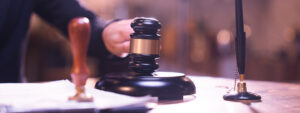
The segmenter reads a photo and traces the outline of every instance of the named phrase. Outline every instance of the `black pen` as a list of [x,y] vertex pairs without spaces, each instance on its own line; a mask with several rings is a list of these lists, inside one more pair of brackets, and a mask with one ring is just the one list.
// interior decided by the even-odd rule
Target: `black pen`
[[244,78],[245,70],[245,56],[246,58],[245,52],[246,42],[244,29],[243,14],[242,4],[242,0],[235,0],[236,10],[236,36],[235,40],[236,52],[237,66],[240,77],[240,81],[243,82]]

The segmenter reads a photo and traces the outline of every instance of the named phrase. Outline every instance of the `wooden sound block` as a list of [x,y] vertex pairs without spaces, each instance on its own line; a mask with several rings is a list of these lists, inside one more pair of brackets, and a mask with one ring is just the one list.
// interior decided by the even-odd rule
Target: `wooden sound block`
[[182,73],[168,72],[156,72],[152,74],[154,75],[142,76],[133,76],[129,75],[121,76],[116,74],[108,76],[102,77],[98,83],[97,81],[95,88],[102,90],[107,91],[133,96],[143,96],[150,95],[154,97],[158,97],[159,101],[168,100],[182,100],[184,95],[190,95],[195,94],[196,90],[195,86],[191,80],[183,74]]

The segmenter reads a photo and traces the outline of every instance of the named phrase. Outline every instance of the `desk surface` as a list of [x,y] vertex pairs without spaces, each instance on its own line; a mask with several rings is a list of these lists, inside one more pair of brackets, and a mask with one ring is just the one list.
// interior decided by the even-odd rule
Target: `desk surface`
[[223,100],[223,96],[229,89],[233,87],[233,80],[231,79],[217,78],[207,77],[193,76],[189,76],[192,80],[196,86],[196,94],[192,96],[186,96],[184,101],[161,102],[149,113],[212,113],[300,113],[300,84],[281,83],[260,81],[246,81],[248,87],[248,91],[258,94],[262,96],[262,102],[235,102],[227,101]]

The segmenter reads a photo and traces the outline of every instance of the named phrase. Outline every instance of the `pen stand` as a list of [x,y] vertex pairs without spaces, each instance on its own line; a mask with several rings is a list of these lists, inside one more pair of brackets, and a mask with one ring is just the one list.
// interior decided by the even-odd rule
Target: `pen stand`
[[154,97],[158,97],[159,100],[182,100],[184,95],[190,95],[195,93],[195,87],[192,81],[183,74],[182,73],[168,72],[154,72],[159,66],[155,59],[159,59],[160,43],[160,35],[157,33],[161,27],[160,23],[154,18],[149,18],[139,17],[134,20],[131,24],[131,26],[135,32],[129,36],[131,36],[130,43],[130,52],[129,56],[130,60],[129,65],[129,69],[133,71],[126,75],[116,75],[118,74],[103,77],[97,82],[95,87],[98,89],[118,93],[133,96],[143,96],[150,95]]
[[254,100],[259,101],[261,100],[261,96],[258,95],[247,91],[246,83],[244,81],[245,68],[246,52],[246,38],[244,30],[243,15],[242,4],[242,0],[235,0],[235,7],[236,13],[235,11],[236,19],[236,36],[235,40],[236,54],[237,66],[237,70],[239,74],[240,80],[237,85],[237,91],[235,91],[232,93],[227,94],[223,96],[223,99],[226,100],[230,101],[249,100]]
[[246,83],[244,82],[239,82],[237,85],[237,91],[235,92],[224,95],[223,98],[224,100],[233,101],[245,100],[249,100],[260,101],[261,100],[261,96],[257,95],[258,94],[252,93],[247,91]]

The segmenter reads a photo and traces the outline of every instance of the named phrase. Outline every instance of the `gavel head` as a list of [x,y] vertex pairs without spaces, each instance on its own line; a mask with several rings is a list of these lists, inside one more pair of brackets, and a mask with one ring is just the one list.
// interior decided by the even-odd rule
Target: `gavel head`
[[161,27],[159,21],[153,18],[137,17],[139,18],[135,18],[131,25],[134,31],[135,32],[130,35],[131,36],[130,43],[130,52],[129,56],[130,56],[129,68],[134,71],[137,75],[144,76],[151,76],[154,71],[159,67],[155,60],[159,58],[160,44],[160,36],[158,32]]

